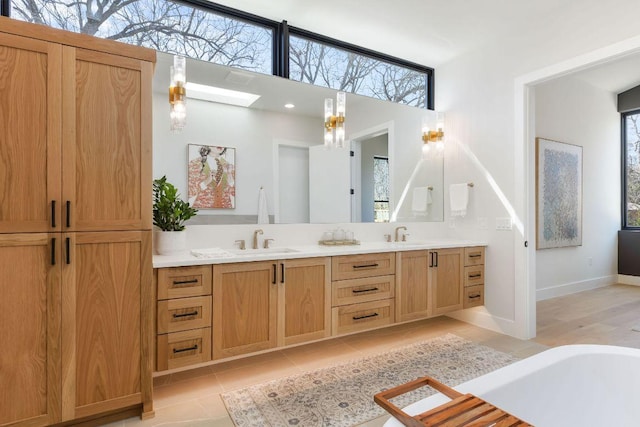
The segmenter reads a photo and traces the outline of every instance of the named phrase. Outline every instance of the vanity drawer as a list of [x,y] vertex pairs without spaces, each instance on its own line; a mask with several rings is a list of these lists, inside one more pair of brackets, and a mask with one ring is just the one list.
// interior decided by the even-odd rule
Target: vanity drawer
[[484,305],[484,287],[482,284],[477,286],[472,286],[464,288],[463,301],[463,308],[469,308]]
[[464,277],[464,286],[466,287],[470,286],[483,285],[484,283],[484,265],[479,265],[477,266],[468,266],[464,267],[465,272]]
[[333,335],[338,335],[365,330],[394,323],[394,299],[381,300],[332,308],[332,328]]
[[161,371],[209,361],[211,360],[211,327],[187,331],[167,334],[157,336],[157,370]]
[[464,249],[464,265],[467,266],[480,265],[484,265],[484,247],[478,246],[480,247],[468,247]]
[[352,279],[375,276],[379,276],[395,274],[395,252],[388,252],[386,253],[381,253],[339,256],[332,257],[332,281]]
[[395,280],[395,275],[387,275],[385,276],[378,276],[356,279],[337,281],[332,282],[332,306],[339,306],[391,298],[394,298]]
[[205,266],[175,267],[158,269],[158,281],[157,296],[158,300],[205,295],[211,295],[212,283],[212,265]]
[[211,307],[212,301],[211,296],[184,298],[160,301],[158,302],[157,321],[157,333],[161,334],[182,331],[211,326]]

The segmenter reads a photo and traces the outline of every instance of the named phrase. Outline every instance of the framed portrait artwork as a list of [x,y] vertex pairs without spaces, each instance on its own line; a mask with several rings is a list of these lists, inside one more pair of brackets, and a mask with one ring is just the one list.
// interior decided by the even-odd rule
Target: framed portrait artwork
[[188,149],[188,193],[189,203],[194,207],[200,209],[235,209],[235,149],[229,147],[189,144]]
[[536,138],[536,233],[537,249],[557,248],[582,245],[582,147],[542,138]]

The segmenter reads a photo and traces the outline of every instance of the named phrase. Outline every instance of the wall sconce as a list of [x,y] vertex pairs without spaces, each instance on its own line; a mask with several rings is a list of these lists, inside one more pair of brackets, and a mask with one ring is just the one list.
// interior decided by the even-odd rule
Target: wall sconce
[[324,124],[325,129],[324,144],[326,148],[334,147],[343,148],[345,144],[345,128],[344,124],[345,120],[346,104],[346,92],[338,92],[336,102],[336,113],[334,116],[333,107],[333,99],[329,98],[325,98],[324,111],[324,115],[325,119]]
[[427,126],[423,124],[422,131],[422,136],[423,144],[422,148],[423,154],[426,157],[431,150],[431,146],[435,144],[435,150],[437,154],[441,153],[444,149],[444,113],[437,113],[436,130],[432,130]]
[[180,131],[184,128],[186,121],[186,57],[176,55],[174,58],[173,66],[170,67],[170,84],[169,91],[170,113],[170,129],[175,132]]

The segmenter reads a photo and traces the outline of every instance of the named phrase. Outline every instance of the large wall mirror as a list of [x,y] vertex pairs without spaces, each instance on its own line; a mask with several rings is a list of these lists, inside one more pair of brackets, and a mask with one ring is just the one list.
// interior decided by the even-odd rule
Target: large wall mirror
[[195,99],[195,91],[187,89],[187,124],[180,133],[172,133],[169,129],[169,105],[168,101],[169,69],[174,57],[158,52],[153,88],[153,174],[155,178],[166,175],[178,188],[185,199],[188,195],[188,148],[190,144],[234,148],[235,179],[234,209],[201,209],[194,223],[209,224],[256,223],[260,188],[264,189],[271,223],[309,223],[443,221],[443,157],[432,151],[426,158],[422,154],[421,128],[425,122],[435,127],[436,114],[432,111],[347,93],[346,110],[346,148],[326,150],[323,145],[324,122],[323,111],[325,98],[336,98],[335,90],[195,60],[187,59],[187,82],[258,95],[258,99],[248,107]]

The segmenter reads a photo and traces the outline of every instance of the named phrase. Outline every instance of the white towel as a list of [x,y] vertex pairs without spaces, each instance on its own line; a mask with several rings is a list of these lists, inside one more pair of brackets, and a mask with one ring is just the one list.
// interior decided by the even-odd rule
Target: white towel
[[427,187],[414,187],[413,191],[412,206],[412,210],[415,215],[426,215],[430,204],[432,203],[431,190]]
[[258,207],[257,224],[269,224],[268,208],[266,194],[265,190],[261,187],[259,191],[258,203]]
[[454,184],[450,185],[450,204],[451,214],[453,217],[458,216],[463,217],[466,215],[469,195],[469,188],[467,183],[463,183],[459,184]]

